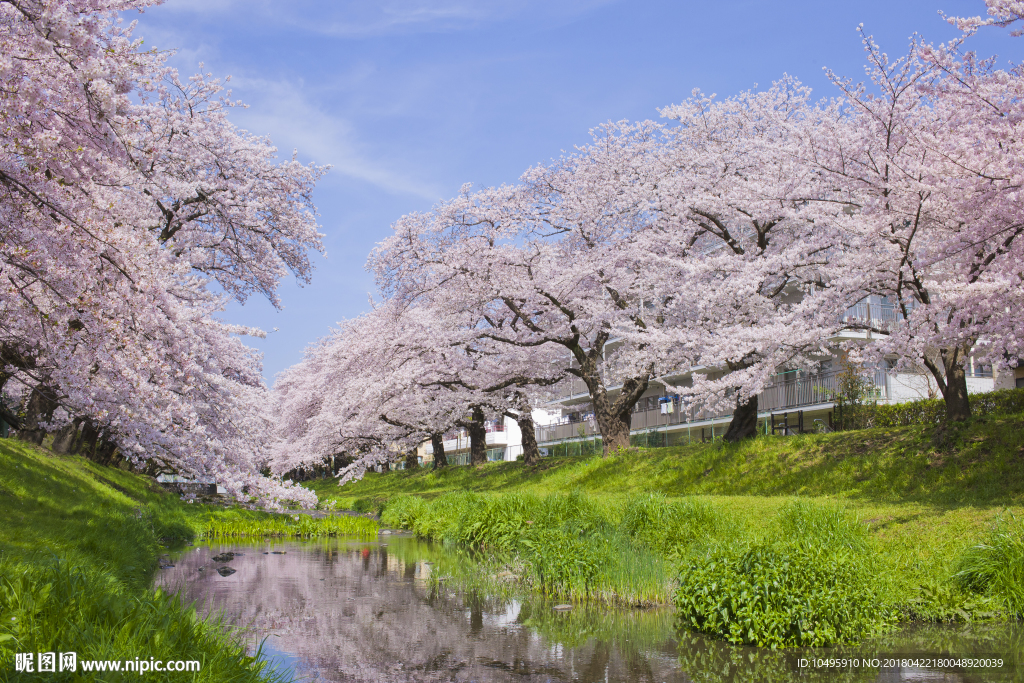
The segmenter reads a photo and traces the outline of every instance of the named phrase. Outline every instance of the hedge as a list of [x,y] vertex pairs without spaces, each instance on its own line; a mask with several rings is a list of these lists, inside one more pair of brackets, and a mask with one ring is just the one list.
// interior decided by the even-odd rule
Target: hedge
[[[847,429],[878,427],[896,427],[920,424],[940,424],[946,420],[946,411],[944,399],[925,399],[896,404],[875,404],[845,405],[841,409],[847,415],[839,416]],[[1006,389],[969,395],[972,416],[1015,414],[1024,411],[1024,389]]]

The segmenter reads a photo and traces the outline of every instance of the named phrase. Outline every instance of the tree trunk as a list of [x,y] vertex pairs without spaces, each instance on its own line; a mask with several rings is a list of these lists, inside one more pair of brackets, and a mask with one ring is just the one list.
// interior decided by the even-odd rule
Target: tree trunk
[[76,442],[74,452],[82,455],[88,459],[92,460],[94,458],[97,440],[100,434],[91,420],[86,419],[83,426],[80,437]]
[[55,453],[66,454],[73,453],[80,434],[81,425],[83,420],[80,418],[75,418],[73,422],[65,426],[56,432],[51,448]]
[[531,412],[528,410],[522,410],[516,418],[517,424],[521,430],[524,464],[528,466],[532,466],[538,463],[540,459],[540,454],[536,438],[535,426],[533,421]]
[[966,343],[961,346],[942,349],[941,354],[942,368],[926,355],[924,359],[924,363],[936,380],[945,402],[947,422],[961,422],[970,418],[971,412],[968,394],[964,362],[968,357],[973,344]]
[[609,401],[595,401],[594,406],[595,418],[601,435],[603,448],[603,455],[606,456],[621,449],[626,449],[630,447],[631,412],[624,416],[615,412]]
[[42,422],[48,422],[52,417],[54,411],[58,405],[55,399],[55,395],[52,389],[41,384],[33,389],[26,407],[26,417],[22,427],[18,433],[18,439],[39,445],[41,445],[47,432],[38,425]]
[[119,461],[117,446],[115,442],[104,437],[99,442],[95,451],[94,457],[92,459],[99,464],[108,467],[114,466]]
[[435,470],[449,466],[444,447],[443,435],[439,433],[431,433],[431,441],[433,452],[433,459],[434,463],[433,467]]
[[965,421],[971,417],[971,410],[968,395],[965,368],[961,360],[965,360],[969,352],[969,349],[958,349],[958,353],[943,352],[943,357],[946,373],[946,390],[943,394],[946,406],[946,413],[947,421],[954,422]]
[[618,397],[613,403],[608,397],[602,381],[597,373],[595,368],[591,379],[584,378],[592,397],[595,416],[602,438],[603,455],[606,456],[620,449],[628,449],[630,445],[630,435],[633,409],[639,399],[648,388],[650,373],[624,381]]
[[467,427],[470,439],[470,465],[476,465],[482,464],[487,461],[486,450],[486,432],[483,409],[475,405],[472,409],[472,418]]
[[602,439],[604,457],[619,449],[628,449],[630,445],[630,435],[633,407],[647,389],[654,369],[653,364],[641,375],[629,378],[623,381],[619,394],[614,402],[609,399],[600,370],[600,364],[603,359],[604,347],[610,336],[609,332],[601,332],[595,339],[592,347],[585,351],[577,342],[567,345],[579,367],[569,370],[586,384],[593,405],[595,416]]
[[756,394],[745,402],[741,403],[738,397],[733,417],[727,429],[724,440],[730,443],[735,443],[743,439],[754,436],[757,432],[758,399]]
[[409,450],[406,455],[405,462],[405,470],[412,470],[418,468],[419,464],[417,454],[417,449],[414,448]]

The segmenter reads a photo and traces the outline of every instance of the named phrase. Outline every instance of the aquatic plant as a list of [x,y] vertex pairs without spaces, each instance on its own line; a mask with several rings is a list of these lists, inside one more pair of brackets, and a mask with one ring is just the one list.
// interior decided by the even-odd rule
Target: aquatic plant
[[878,578],[879,562],[862,526],[838,509],[798,501],[784,508],[770,533],[764,539],[716,543],[699,556],[692,556],[681,570],[675,598],[681,628],[720,637],[732,643],[765,647],[824,646],[860,639],[883,632],[896,623],[897,611],[885,601],[884,586]]
[[956,584],[966,590],[993,598],[998,606],[1010,616],[1018,618],[1024,617],[1024,522],[1009,514],[998,519],[984,541],[968,548],[961,557],[954,578]]

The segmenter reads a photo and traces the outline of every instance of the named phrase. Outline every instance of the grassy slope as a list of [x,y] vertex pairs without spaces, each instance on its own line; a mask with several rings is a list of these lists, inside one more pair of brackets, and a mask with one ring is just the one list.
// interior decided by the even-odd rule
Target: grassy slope
[[0,439],[0,516],[6,521],[0,528],[0,550],[7,559],[13,558],[34,563],[45,561],[55,556],[65,557],[77,565],[105,571],[132,587],[148,586],[156,568],[160,537],[175,536],[185,541],[192,536],[179,500],[146,479],[120,470],[102,467],[79,456],[59,456],[17,441]]
[[608,457],[546,459],[535,469],[516,463],[496,463],[473,467],[458,467],[439,472],[422,471],[369,474],[362,480],[339,488],[333,479],[309,483],[324,503],[334,498],[342,508],[367,509],[394,495],[413,494],[429,498],[454,489],[487,492],[527,491],[540,494],[581,490],[612,504],[634,493],[659,491],[669,496],[709,495],[754,531],[763,524],[792,496],[831,500],[851,509],[868,524],[910,590],[920,583],[947,579],[951,562],[970,544],[977,543],[994,519],[1007,510],[1024,517],[1024,414],[978,418],[937,446],[933,428],[923,426],[789,437],[761,437],[736,445],[710,444],[661,449]]
[[[103,467],[77,456],[62,456],[10,439],[0,439],[0,628],[0,681],[13,673],[13,652],[78,650],[80,659],[134,658],[144,653],[166,659],[200,659],[205,665],[197,680],[267,681],[254,672],[243,650],[227,640],[218,626],[195,620],[190,610],[148,589],[165,543],[192,539],[198,521],[210,512],[198,506],[187,506],[146,478],[116,469]],[[162,681],[166,676],[150,672],[146,677]],[[124,674],[109,674],[112,681]],[[64,676],[50,675],[55,680],[64,680]]]

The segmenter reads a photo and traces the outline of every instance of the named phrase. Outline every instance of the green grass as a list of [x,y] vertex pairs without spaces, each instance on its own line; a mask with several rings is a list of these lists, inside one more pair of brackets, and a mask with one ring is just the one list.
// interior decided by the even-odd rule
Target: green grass
[[[1019,616],[1021,527],[1006,520],[1024,518],[1024,414],[977,417],[965,425],[941,431],[929,426],[896,427],[790,437],[760,437],[738,444],[704,444],[620,453],[609,457],[546,458],[535,468],[513,463],[367,474],[363,480],[340,487],[331,479],[308,483],[325,504],[362,511],[383,510],[385,523],[412,528],[424,536],[510,551],[524,567],[524,582],[542,590],[573,595],[604,591],[630,602],[637,586],[627,586],[626,561],[602,562],[600,546],[630,547],[633,554],[645,552],[658,561],[635,563],[650,570],[645,582],[661,583],[655,602],[669,600],[674,568],[695,549],[769,547],[774,528],[796,499],[838,511],[863,530],[880,577],[876,589],[904,620],[956,620]],[[550,540],[539,533],[539,524],[524,531],[522,505],[548,499],[562,497],[572,491],[604,521],[582,535],[561,522],[551,525]],[[591,571],[585,561],[578,566],[576,583],[545,584],[538,571],[529,576],[536,552],[522,540],[573,549],[569,555],[591,558],[599,567]],[[972,567],[977,581],[953,576]]]
[[[245,645],[218,621],[200,618],[177,598],[149,589],[162,552],[198,537],[287,535],[311,537],[335,534],[376,535],[376,523],[365,518],[333,517],[324,519],[186,504],[147,478],[117,469],[102,467],[78,456],[63,456],[13,440],[0,438],[0,588],[0,681],[13,677],[15,652],[76,652],[81,659],[132,659],[143,656],[167,660],[199,660],[203,666],[195,681],[273,681],[277,676],[263,670],[263,660],[248,656]],[[182,680],[184,675],[149,672],[146,680]],[[92,680],[121,680],[122,674],[97,674]],[[57,674],[43,674],[49,680],[80,680]]]

